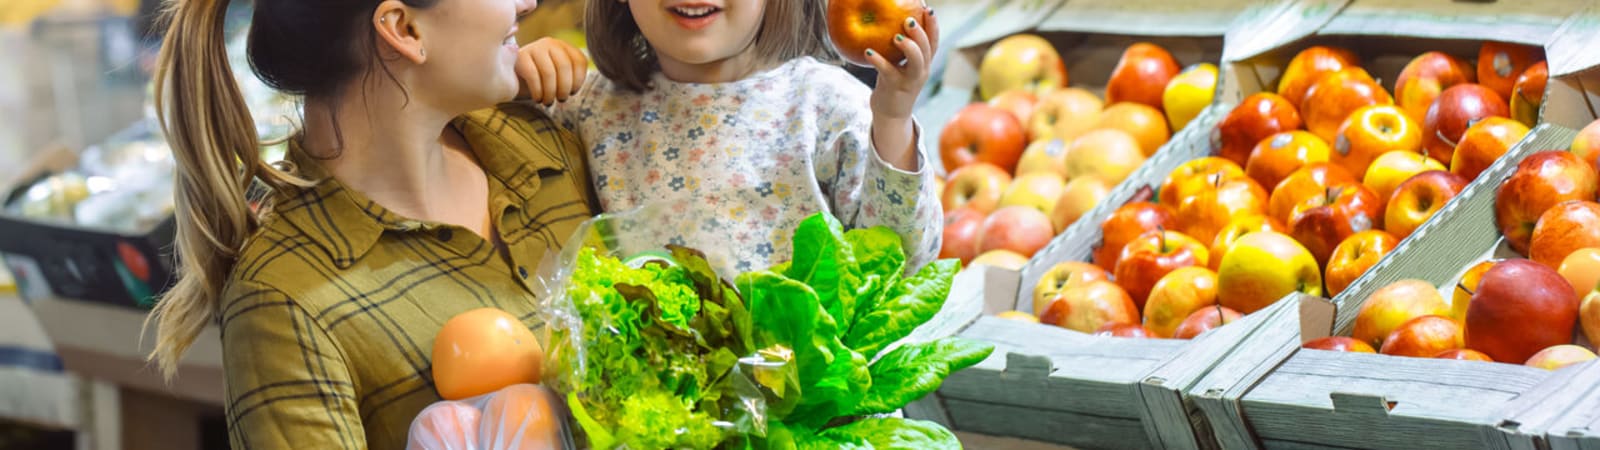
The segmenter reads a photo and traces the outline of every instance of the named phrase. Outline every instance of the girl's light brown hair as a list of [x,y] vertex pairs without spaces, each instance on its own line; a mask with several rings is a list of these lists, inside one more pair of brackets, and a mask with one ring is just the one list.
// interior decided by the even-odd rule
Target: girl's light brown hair
[[[591,58],[602,75],[625,88],[635,91],[649,90],[651,77],[660,70],[659,61],[634,20],[626,2],[617,0],[588,0],[584,29]],[[778,64],[795,58],[810,56],[826,62],[833,62],[838,59],[829,43],[826,27],[826,0],[766,0],[764,17],[753,43],[754,51],[764,65]]]

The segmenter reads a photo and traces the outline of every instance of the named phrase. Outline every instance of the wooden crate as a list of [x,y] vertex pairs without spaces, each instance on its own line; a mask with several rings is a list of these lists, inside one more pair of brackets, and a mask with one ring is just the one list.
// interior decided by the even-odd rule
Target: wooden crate
[[1304,341],[1331,335],[1349,335],[1358,309],[1373,292],[1400,279],[1421,279],[1439,286],[1453,286],[1465,268],[1488,257],[1501,243],[1493,212],[1495,190],[1525,156],[1541,150],[1566,147],[1575,134],[1571,129],[1542,124],[1399,247],[1334,299],[1299,297],[1299,316],[1283,317],[1269,327],[1288,327],[1295,332],[1270,334],[1271,339],[1245,343],[1209,373],[1183,393],[1210,425],[1219,448],[1461,448],[1536,449],[1544,436],[1537,430],[1508,425],[1507,419],[1534,404],[1562,396],[1559,378],[1552,378],[1552,372],[1517,365],[1298,349]]

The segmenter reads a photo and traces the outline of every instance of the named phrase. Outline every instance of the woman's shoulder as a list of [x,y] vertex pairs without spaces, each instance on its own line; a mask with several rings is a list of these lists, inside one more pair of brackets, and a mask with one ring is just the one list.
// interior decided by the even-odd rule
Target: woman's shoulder
[[511,102],[467,114],[455,120],[454,125],[466,140],[482,163],[492,169],[502,166],[532,165],[534,169],[562,169],[583,164],[582,148],[576,135],[556,122],[542,106],[525,102]]

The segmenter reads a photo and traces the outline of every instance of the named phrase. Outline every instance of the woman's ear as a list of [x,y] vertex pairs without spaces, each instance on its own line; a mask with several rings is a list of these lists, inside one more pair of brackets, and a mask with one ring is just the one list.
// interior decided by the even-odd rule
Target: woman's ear
[[372,23],[376,31],[377,38],[400,56],[417,64],[422,64],[427,58],[420,31],[414,12],[399,0],[385,0],[378,5],[372,18]]

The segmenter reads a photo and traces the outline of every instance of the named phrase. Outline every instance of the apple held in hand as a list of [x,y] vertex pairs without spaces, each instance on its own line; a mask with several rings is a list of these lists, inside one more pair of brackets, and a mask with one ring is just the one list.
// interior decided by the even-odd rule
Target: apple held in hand
[[1468,83],[1457,85],[1445,90],[1429,109],[1423,121],[1423,142],[1429,156],[1441,161],[1452,161],[1453,153],[1468,128],[1477,122],[1490,117],[1509,117],[1509,107],[1503,96],[1481,85]]
[[1313,46],[1302,51],[1295,56],[1286,67],[1277,87],[1277,93],[1289,101],[1295,108],[1299,108],[1308,91],[1324,75],[1359,66],[1359,60],[1354,53],[1345,48],[1324,46]]
[[1094,264],[1110,272],[1114,272],[1124,247],[1130,242],[1149,231],[1161,229],[1176,229],[1177,221],[1174,213],[1170,208],[1149,202],[1130,202],[1120,207],[1101,223],[1102,235],[1102,244],[1093,251]]
[[1330,336],[1309,341],[1302,344],[1302,348],[1309,349],[1361,353],[1378,353],[1375,349],[1367,343],[1349,337],[1339,336]]
[[1044,311],[1059,293],[1065,290],[1086,285],[1091,282],[1098,281],[1110,281],[1110,274],[1097,266],[1083,262],[1067,261],[1055,265],[1043,275],[1035,286],[1034,295],[1032,306],[1035,313]]
[[1403,182],[1395,189],[1386,205],[1384,225],[1386,230],[1398,238],[1403,239],[1409,236],[1470,184],[1467,179],[1453,173],[1440,170],[1434,170],[1418,174]]
[[1396,80],[1395,96],[1398,104],[1412,120],[1421,123],[1425,118],[1427,110],[1444,90],[1458,84],[1476,82],[1476,68],[1446,53],[1435,51],[1429,51],[1415,57],[1404,67]]
[[1206,267],[1209,257],[1207,247],[1190,237],[1176,231],[1155,230],[1143,234],[1125,246],[1114,273],[1114,278],[1139,308],[1143,308],[1157,282],[1169,273],[1180,268],[1193,266]]
[[1179,74],[1180,67],[1170,53],[1160,46],[1145,42],[1132,44],[1127,48],[1112,71],[1106,87],[1106,98],[1109,103],[1131,102],[1143,104],[1158,109],[1163,107],[1162,93],[1171,80]]
[[1579,159],[1575,154],[1564,151],[1543,151],[1528,156],[1521,161],[1511,176],[1501,184],[1497,192],[1495,207],[1497,225],[1513,250],[1523,254],[1528,254],[1533,232],[1541,216],[1549,209],[1569,200],[1593,200],[1600,185],[1600,174],[1596,173],[1594,167]]
[[1294,105],[1283,97],[1270,93],[1257,93],[1247,97],[1231,110],[1218,125],[1212,137],[1213,147],[1217,148],[1217,155],[1227,159],[1242,167],[1246,164],[1251,151],[1263,140],[1275,134],[1299,129],[1303,123],[1300,114]]
[[1422,130],[1418,124],[1393,105],[1372,105],[1355,110],[1340,126],[1329,160],[1356,175],[1365,174],[1374,161],[1383,154],[1393,151],[1405,151],[1414,152],[1420,149],[1422,144]]
[[1068,85],[1068,72],[1060,56],[1051,43],[1040,36],[1029,34],[1018,34],[1001,39],[987,50],[979,64],[979,89],[981,97],[986,100],[1008,90],[1019,89],[1038,94]]
[[1022,126],[1010,112],[981,103],[974,103],[961,110],[946,125],[940,136],[939,146],[942,159],[948,169],[953,170],[978,162],[988,162],[1010,173],[1015,170],[1020,157],[1026,146],[1026,137]]
[[866,51],[870,49],[880,54],[890,63],[897,63],[905,59],[905,55],[895,43],[895,37],[901,33],[908,19],[915,18],[919,24],[924,24],[926,7],[921,0],[879,0],[873,1],[851,0],[833,0],[828,3],[826,24],[830,39],[842,57],[851,63],[865,67],[872,67],[871,61],[866,58]]
[[1000,208],[985,219],[980,234],[978,251],[981,253],[993,250],[1008,250],[1030,259],[1033,254],[1047,245],[1054,236],[1053,227],[1047,215],[1035,208],[1024,206],[1010,206]]
[[1550,347],[1540,351],[1525,362],[1526,366],[1549,370],[1556,370],[1571,365],[1596,359],[1595,353],[1583,347],[1569,344],[1563,344]]
[[1173,336],[1181,323],[1196,311],[1216,304],[1217,278],[1214,272],[1206,268],[1190,266],[1176,269],[1162,277],[1151,290],[1148,300],[1143,307],[1144,324],[1156,337],[1169,338]]
[[1484,273],[1472,297],[1465,320],[1466,346],[1486,353],[1497,361],[1511,363],[1527,360],[1542,349],[1571,342],[1578,317],[1579,301],[1567,281],[1553,269],[1530,260],[1510,259],[1496,264]]
[[1245,166],[1246,174],[1257,181],[1262,187],[1275,186],[1295,171],[1308,164],[1329,161],[1330,149],[1323,140],[1308,132],[1298,130],[1276,134],[1260,142],[1252,151]]
[[984,220],[986,216],[982,213],[966,208],[959,208],[946,213],[939,259],[952,258],[958,259],[965,265],[969,265],[978,253],[978,240]]
[[1400,239],[1387,232],[1379,230],[1368,230],[1353,235],[1341,242],[1333,251],[1325,268],[1325,285],[1328,295],[1337,296],[1362,275],[1397,247]]
[[1410,320],[1425,316],[1444,316],[1449,314],[1449,307],[1433,285],[1425,281],[1412,279],[1394,282],[1375,291],[1360,307],[1352,335],[1356,339],[1364,341],[1381,349],[1384,340],[1395,330]]
[[1212,306],[1197,310],[1184,320],[1174,333],[1173,338],[1180,339],[1192,339],[1208,331],[1242,319],[1242,314],[1224,306]]
[[1114,283],[1107,281],[1096,281],[1061,291],[1051,302],[1039,316],[1040,323],[1050,324],[1084,333],[1091,333],[1108,324],[1117,323],[1134,324],[1139,322],[1138,310],[1125,292]]
[[990,213],[997,209],[1004,194],[1012,181],[1012,177],[1003,169],[988,163],[975,163],[954,170],[950,174],[941,197],[941,206],[947,211],[965,208],[984,214]]
[[1415,357],[1431,357],[1450,350],[1462,349],[1464,345],[1464,334],[1460,325],[1446,317],[1437,315],[1431,315],[1412,319],[1402,324],[1386,337],[1379,352],[1388,355]]
[[1469,127],[1456,147],[1449,162],[1451,171],[1469,180],[1474,179],[1508,151],[1513,146],[1524,138],[1529,131],[1528,127],[1516,121],[1501,117],[1488,117]]
[[1291,293],[1297,292],[1318,297],[1322,292],[1321,270],[1311,253],[1289,236],[1277,232],[1263,231],[1246,234],[1232,245],[1224,256],[1218,270],[1218,300],[1221,305],[1246,314],[1252,313],[1266,307]]

